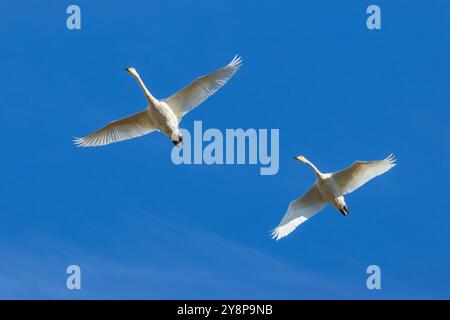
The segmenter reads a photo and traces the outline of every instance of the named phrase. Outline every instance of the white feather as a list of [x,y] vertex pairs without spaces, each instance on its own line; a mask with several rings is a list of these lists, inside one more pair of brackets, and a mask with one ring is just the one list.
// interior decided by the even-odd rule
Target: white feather
[[237,72],[242,65],[242,59],[236,55],[229,64],[207,75],[198,78],[182,89],[168,98],[164,100],[169,106],[180,120],[187,113],[199,105],[216,92],[230,80],[233,75]]

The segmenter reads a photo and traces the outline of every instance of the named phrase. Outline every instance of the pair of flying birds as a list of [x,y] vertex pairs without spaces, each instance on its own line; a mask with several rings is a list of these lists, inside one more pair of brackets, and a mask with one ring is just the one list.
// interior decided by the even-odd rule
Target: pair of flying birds
[[[148,102],[148,106],[144,110],[129,116],[112,122],[101,129],[85,137],[74,139],[75,144],[81,147],[96,147],[134,138],[156,131],[160,131],[167,135],[176,146],[184,140],[179,129],[179,124],[185,114],[194,109],[226,84],[242,65],[242,59],[236,55],[229,64],[209,74],[198,78],[185,87],[166,99],[157,99],[151,94],[134,68],[125,69],[136,79]],[[347,217],[349,211],[343,196],[352,192],[373,178],[386,172],[395,166],[395,156],[391,155],[384,160],[372,161],[357,161],[347,168],[341,171],[333,173],[321,173],[314,164],[301,155],[294,158],[310,166],[317,176],[315,183],[303,196],[291,202],[279,225],[272,232],[273,238],[277,240],[287,236],[298,226],[323,209],[329,203]]]

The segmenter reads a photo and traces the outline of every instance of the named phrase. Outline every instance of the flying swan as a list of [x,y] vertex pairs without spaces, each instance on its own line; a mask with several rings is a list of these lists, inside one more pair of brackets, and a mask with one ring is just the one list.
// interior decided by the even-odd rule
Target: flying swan
[[355,162],[349,167],[341,171],[333,173],[322,173],[308,160],[301,155],[293,158],[308,165],[313,169],[317,176],[316,180],[312,187],[301,197],[291,202],[286,213],[277,227],[271,232],[272,238],[278,240],[288,235],[293,231],[301,224],[323,209],[329,203],[346,217],[349,212],[343,196],[352,192],[360,187],[372,179],[388,171],[396,165],[396,160],[392,153],[386,159],[377,161],[359,161]]
[[228,65],[209,74],[198,78],[182,89],[168,98],[160,100],[156,99],[148,90],[137,72],[134,68],[125,68],[137,81],[143,91],[148,103],[147,108],[142,111],[121,119],[111,122],[101,129],[83,138],[75,138],[74,143],[81,147],[96,147],[134,138],[156,131],[161,131],[167,135],[176,146],[183,141],[179,129],[179,124],[184,115],[199,105],[221,88],[237,71],[242,66],[242,61],[240,57],[236,56]]

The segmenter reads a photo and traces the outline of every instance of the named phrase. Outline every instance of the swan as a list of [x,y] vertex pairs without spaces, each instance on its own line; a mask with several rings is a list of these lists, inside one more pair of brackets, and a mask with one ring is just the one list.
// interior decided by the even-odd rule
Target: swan
[[323,209],[329,203],[346,217],[349,211],[344,199],[344,195],[351,193],[372,179],[388,171],[397,164],[393,153],[383,160],[373,161],[356,161],[349,167],[341,171],[333,173],[323,173],[318,170],[319,169],[303,156],[293,157],[297,160],[308,165],[313,169],[317,176],[315,183],[304,195],[290,203],[286,213],[279,224],[271,233],[273,239],[278,240],[288,235],[292,232],[301,224]]
[[77,146],[84,147],[93,147],[102,146],[121,141],[145,135],[154,131],[161,131],[167,135],[175,145],[181,143],[183,139],[179,129],[179,124],[184,115],[195,108],[226,84],[242,65],[242,59],[236,55],[229,64],[207,75],[201,76],[168,98],[159,100],[154,97],[149,91],[140,77],[135,68],[125,68],[137,81],[143,91],[148,103],[147,108],[142,111],[115,121],[113,121],[101,129],[87,136],[80,138],[75,138],[74,142]]

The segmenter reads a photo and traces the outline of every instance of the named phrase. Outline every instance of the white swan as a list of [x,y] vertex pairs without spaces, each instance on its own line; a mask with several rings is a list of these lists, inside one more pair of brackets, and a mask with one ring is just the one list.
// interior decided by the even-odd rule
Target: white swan
[[344,195],[352,192],[366,183],[373,178],[386,172],[396,165],[395,158],[392,154],[383,160],[366,162],[367,161],[359,161],[355,162],[349,167],[344,170],[333,173],[322,173],[308,160],[302,156],[295,157],[295,159],[308,165],[316,172],[317,179],[311,188],[301,197],[291,202],[286,213],[277,227],[272,232],[272,238],[278,240],[288,235],[301,224],[320,211],[329,203],[347,217],[349,211],[343,197]]
[[138,82],[143,91],[148,102],[148,107],[142,111],[132,115],[112,122],[101,129],[83,138],[75,138],[74,143],[79,146],[84,147],[92,147],[101,146],[141,136],[156,131],[161,131],[167,135],[176,146],[183,141],[179,131],[179,123],[184,115],[199,105],[223,86],[236,72],[242,66],[242,61],[240,57],[236,56],[228,65],[209,74],[198,78],[182,89],[168,98],[167,99],[159,100],[152,96],[134,68],[125,68]]

